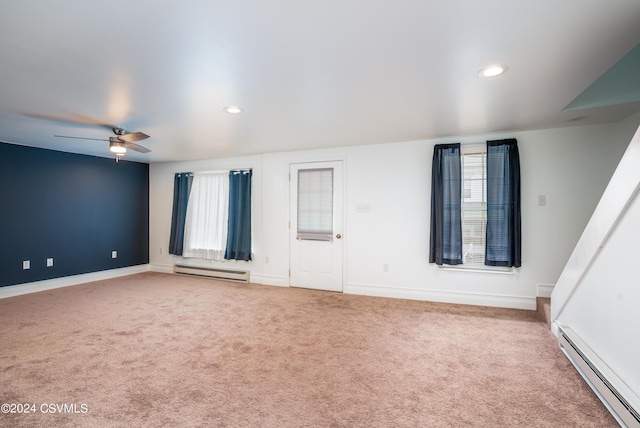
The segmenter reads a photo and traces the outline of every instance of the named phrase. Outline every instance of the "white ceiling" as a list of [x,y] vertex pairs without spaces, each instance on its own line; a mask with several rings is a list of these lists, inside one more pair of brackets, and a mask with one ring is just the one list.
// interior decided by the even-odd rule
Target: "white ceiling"
[[[209,158],[282,151],[413,140],[511,130],[532,129],[621,120],[640,108],[636,103],[582,111],[561,111],[580,93],[640,42],[640,0],[454,0],[450,1],[416,0],[231,0],[183,1],[135,0],[1,0],[0,9],[0,141],[108,157],[108,143],[52,137],[56,134],[108,139],[112,132],[94,123],[112,124],[152,136],[139,143],[153,150],[150,154],[127,153],[127,159],[149,162]],[[497,79],[478,78],[479,69],[492,63],[508,64],[509,72]],[[240,105],[245,111],[236,117],[222,111],[227,105]],[[586,114],[590,117],[578,123],[570,120]]]

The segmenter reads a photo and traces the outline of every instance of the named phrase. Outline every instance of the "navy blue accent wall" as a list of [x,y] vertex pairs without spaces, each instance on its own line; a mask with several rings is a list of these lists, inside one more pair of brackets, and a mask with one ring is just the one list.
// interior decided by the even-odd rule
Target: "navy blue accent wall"
[[[149,263],[149,164],[123,161],[117,163],[112,159],[0,143],[0,286],[5,286]],[[54,267],[46,267],[46,258],[54,258]],[[24,260],[30,260],[30,270],[23,270]],[[117,258],[112,259],[112,251],[117,251]]]

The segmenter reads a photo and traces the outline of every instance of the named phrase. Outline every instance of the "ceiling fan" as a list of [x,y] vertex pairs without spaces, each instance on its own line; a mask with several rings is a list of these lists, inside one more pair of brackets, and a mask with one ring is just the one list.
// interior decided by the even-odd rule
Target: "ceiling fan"
[[112,130],[116,136],[105,139],[58,135],[54,135],[54,137],[89,140],[104,141],[109,141],[109,150],[116,155],[116,161],[125,154],[128,149],[143,153],[147,153],[151,151],[149,149],[140,145],[136,144],[136,142],[149,138],[149,135],[140,132],[128,133],[122,128],[114,127]]

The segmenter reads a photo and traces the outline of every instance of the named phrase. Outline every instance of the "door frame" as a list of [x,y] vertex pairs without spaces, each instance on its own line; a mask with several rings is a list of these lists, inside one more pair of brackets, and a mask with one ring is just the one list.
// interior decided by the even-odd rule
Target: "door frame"
[[347,271],[347,245],[348,241],[347,208],[347,162],[346,158],[340,157],[330,157],[325,159],[301,160],[291,160],[288,162],[289,190],[289,198],[288,215],[289,219],[288,236],[288,248],[289,252],[288,263],[289,268],[287,277],[288,286],[292,288],[291,281],[292,249],[291,245],[292,241],[292,236],[296,233],[294,228],[293,219],[291,215],[295,201],[296,200],[291,190],[292,189],[291,180],[295,179],[291,175],[292,166],[307,165],[320,164],[330,162],[341,162],[342,176],[342,211],[340,214],[342,217],[342,261],[342,270],[341,274],[342,290],[339,292],[344,292],[346,287]]

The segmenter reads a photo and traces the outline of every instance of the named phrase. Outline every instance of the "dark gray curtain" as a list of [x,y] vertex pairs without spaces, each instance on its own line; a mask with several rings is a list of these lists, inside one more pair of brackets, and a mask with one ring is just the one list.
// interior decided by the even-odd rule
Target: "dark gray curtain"
[[184,232],[187,208],[188,201],[193,177],[193,173],[176,173],[174,177],[174,185],[173,206],[169,247],[169,254],[182,255],[183,249]]
[[487,221],[485,259],[485,265],[492,266],[521,267],[521,206],[520,183],[520,169],[519,154],[516,139],[487,141]]
[[235,170],[229,172],[229,208],[228,223],[227,244],[225,254],[225,259],[251,261],[251,188],[252,170]]
[[431,226],[429,263],[443,264],[456,265],[462,263],[462,237],[461,214],[461,167],[460,146],[459,142],[451,144],[440,144],[435,146],[432,162],[431,209]]

